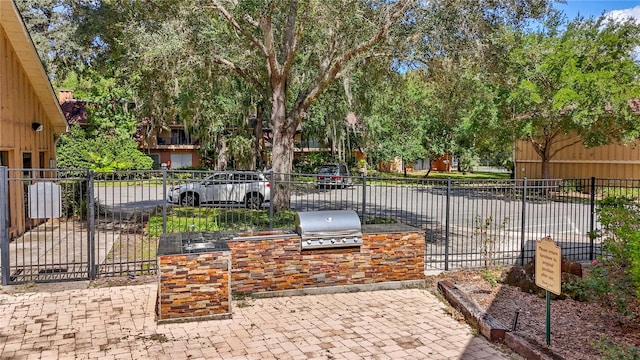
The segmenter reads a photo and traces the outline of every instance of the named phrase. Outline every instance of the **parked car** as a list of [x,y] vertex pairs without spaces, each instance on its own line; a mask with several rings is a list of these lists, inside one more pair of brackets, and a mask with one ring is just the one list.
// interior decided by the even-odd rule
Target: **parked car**
[[352,178],[348,168],[345,164],[324,164],[318,168],[317,175],[317,187],[330,187],[334,186],[343,188],[349,186],[353,184],[353,178]]
[[185,206],[198,206],[202,204],[235,204],[242,203],[246,208],[253,209],[259,209],[262,205],[264,201],[270,199],[270,183],[261,172],[240,171],[228,172],[224,172],[216,172],[200,181],[171,187],[168,192],[167,197],[168,202]]

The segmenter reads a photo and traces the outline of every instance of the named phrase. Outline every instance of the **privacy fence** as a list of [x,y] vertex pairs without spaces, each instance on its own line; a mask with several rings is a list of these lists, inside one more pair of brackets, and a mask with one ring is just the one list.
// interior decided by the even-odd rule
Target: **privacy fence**
[[[10,169],[0,166],[0,254],[3,284],[90,279],[100,276],[153,274],[156,270],[156,246],[161,233],[228,230],[257,231],[278,228],[293,229],[296,211],[356,210],[363,224],[401,223],[426,230],[426,270],[443,270],[526,263],[534,256],[535,241],[549,235],[562,247],[563,255],[574,260],[585,261],[599,256],[600,240],[593,236],[599,225],[595,210],[598,200],[608,196],[639,196],[640,181],[634,180],[588,179],[540,180],[446,180],[357,176],[342,180],[340,186],[319,186],[314,174],[288,174],[285,181],[276,181],[276,176],[267,172],[263,178],[244,173],[215,177],[212,172],[159,170],[98,173],[87,171],[52,169]],[[270,200],[276,188],[288,191],[290,195],[289,210],[275,211]]]

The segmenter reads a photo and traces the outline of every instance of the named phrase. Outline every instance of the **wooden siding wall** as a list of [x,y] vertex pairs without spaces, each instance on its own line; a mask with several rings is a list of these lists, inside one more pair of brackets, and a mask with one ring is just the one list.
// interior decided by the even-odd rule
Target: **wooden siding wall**
[[[591,177],[621,179],[640,179],[640,141],[627,145],[612,144],[593,148],[585,148],[580,142],[559,151],[550,162],[550,178],[587,178]],[[515,158],[516,162],[515,171],[516,178],[541,178],[541,160],[530,143],[525,141],[518,141],[516,145]],[[565,137],[557,146],[570,143],[577,137]]]
[[[55,145],[54,132],[51,119],[49,119],[29,80],[25,71],[18,59],[15,51],[12,47],[3,28],[0,26],[0,151],[8,151],[9,157],[9,168],[23,168],[23,154],[31,153],[32,168],[48,168],[50,159],[55,159]],[[11,233],[15,235],[24,232],[24,218],[20,215],[25,213],[22,202],[11,200],[10,212],[17,215],[11,217]],[[23,196],[23,190],[10,187],[10,195],[18,197]],[[31,128],[34,121],[43,125],[43,131],[36,132]],[[44,164],[40,163],[40,152],[44,153]]]

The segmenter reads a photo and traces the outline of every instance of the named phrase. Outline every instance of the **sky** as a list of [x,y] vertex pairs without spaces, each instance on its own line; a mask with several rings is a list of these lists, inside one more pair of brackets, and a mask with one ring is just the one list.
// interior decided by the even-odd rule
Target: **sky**
[[640,0],[632,1],[628,0],[624,1],[612,0],[613,1],[599,0],[567,0],[566,4],[558,3],[554,5],[556,9],[562,10],[566,14],[568,19],[571,20],[580,15],[587,18],[592,16],[596,17],[606,13],[615,18],[632,16],[640,21]]

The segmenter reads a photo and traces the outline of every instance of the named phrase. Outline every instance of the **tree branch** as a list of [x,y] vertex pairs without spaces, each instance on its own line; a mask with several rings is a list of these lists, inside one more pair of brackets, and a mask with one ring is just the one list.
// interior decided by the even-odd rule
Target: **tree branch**
[[[262,51],[265,55],[267,54],[265,46],[260,40],[254,36],[238,23],[228,11],[225,7],[221,5],[218,1],[214,0],[213,3],[214,6],[218,11],[228,22],[231,26],[242,34],[252,43]],[[249,24],[256,26],[257,24],[249,17],[247,20]]]
[[[287,26],[285,31],[286,35],[285,39],[283,59],[283,74],[288,74],[292,66],[300,42],[303,34],[304,22],[300,22],[298,27],[296,30],[296,25],[298,18],[297,14],[298,12],[298,0],[290,0],[290,9],[287,21]],[[304,13],[305,13],[309,6],[310,6],[308,1]]]
[[347,51],[330,62],[326,68],[322,69],[315,79],[306,90],[300,92],[291,111],[291,115],[295,120],[296,127],[300,123],[306,111],[315,100],[326,90],[342,69],[346,65],[354,58],[367,52],[382,40],[388,36],[389,30],[414,2],[414,0],[401,0],[396,3],[384,23],[371,37]]
[[[282,75],[282,70],[277,58],[273,33],[271,18],[271,10],[260,20],[260,28],[263,33],[264,39],[265,54],[267,62],[267,67],[269,78],[273,89],[280,83]],[[273,2],[270,6],[273,7]]]
[[266,89],[260,81],[256,78],[252,76],[244,70],[231,61],[220,56],[216,54],[212,54],[211,59],[216,63],[224,66],[233,71],[254,87],[256,90],[262,94],[266,94]]
[[560,147],[554,151],[549,155],[549,159],[553,158],[558,152],[564,149],[579,143],[583,140],[580,138],[577,139],[571,142]]

